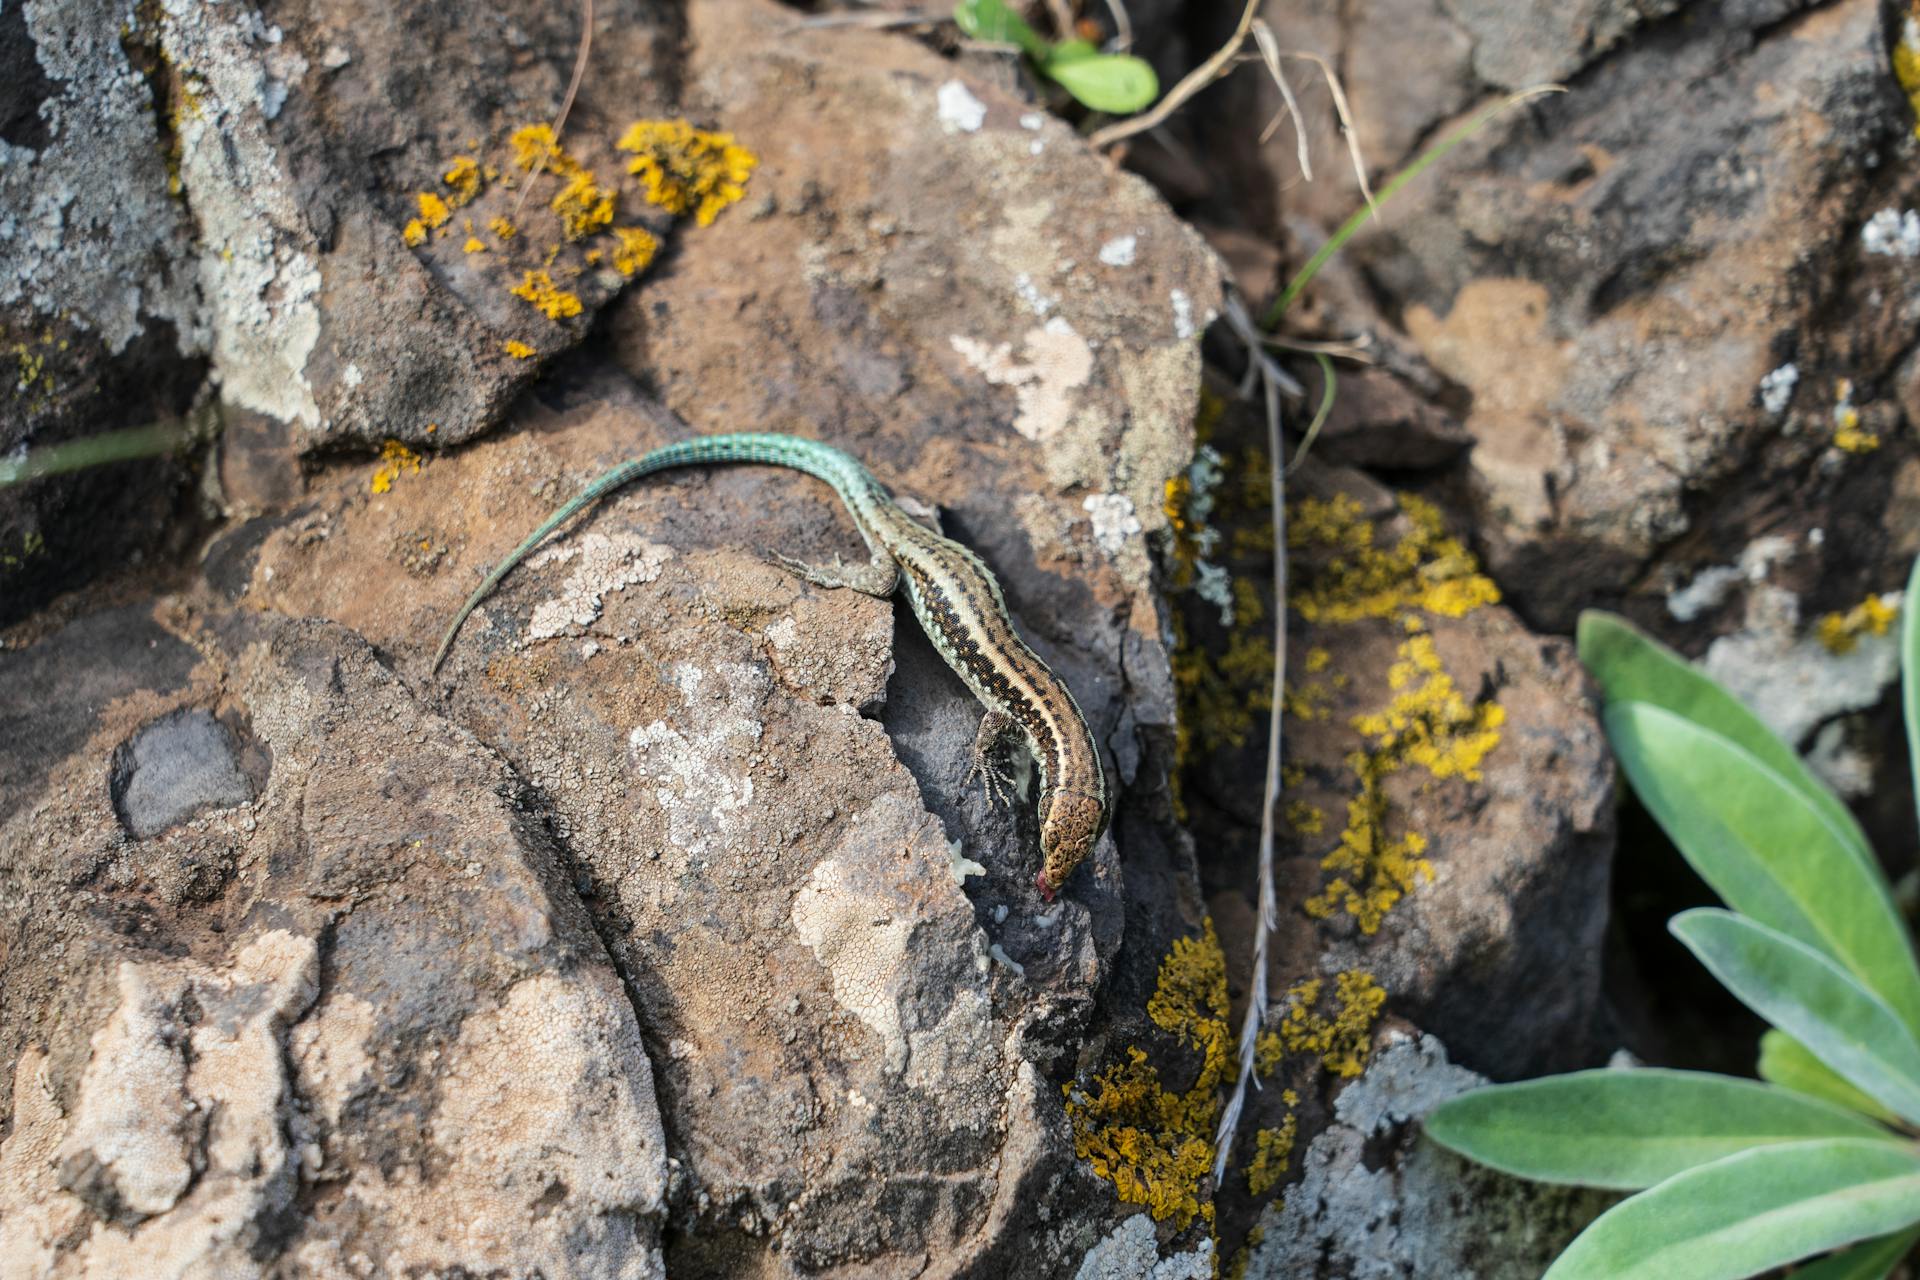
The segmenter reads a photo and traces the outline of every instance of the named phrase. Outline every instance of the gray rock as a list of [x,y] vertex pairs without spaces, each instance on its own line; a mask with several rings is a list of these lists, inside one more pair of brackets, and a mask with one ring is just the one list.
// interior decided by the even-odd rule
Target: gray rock
[[231,730],[202,708],[175,711],[142,727],[116,751],[112,780],[113,799],[122,822],[133,836],[144,839],[189,818],[204,809],[240,805],[254,797],[254,786],[241,770],[239,746]]

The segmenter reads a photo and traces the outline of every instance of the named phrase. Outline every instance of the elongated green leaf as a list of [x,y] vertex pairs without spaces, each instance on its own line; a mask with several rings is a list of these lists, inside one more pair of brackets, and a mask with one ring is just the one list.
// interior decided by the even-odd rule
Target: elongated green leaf
[[1906,1119],[1920,1124],[1920,1044],[1889,1007],[1828,956],[1785,934],[1731,912],[1701,908],[1680,913],[1670,923],[1670,929],[1735,997],[1796,1039],[1837,1074]]
[[1043,63],[1049,55],[1049,44],[1001,0],[960,0],[954,11],[955,22],[965,34],[974,39],[990,43],[1016,45],[1037,63]]
[[1745,748],[1809,800],[1867,863],[1876,865],[1867,838],[1849,808],[1807,768],[1796,752],[1738,699],[1674,651],[1615,614],[1590,610],[1580,614],[1576,640],[1580,660],[1602,689],[1606,702],[1639,701],[1662,707]]
[[1653,1186],[1673,1175],[1751,1147],[1821,1137],[1851,1137],[1897,1141],[1891,1133],[1838,1106],[1751,1081],[1704,1073],[1652,1069],[1644,1070],[1594,1070],[1480,1089],[1445,1102],[1424,1121],[1429,1137],[1481,1163],[1533,1180],[1632,1190]]
[[1909,1029],[1920,1030],[1920,973],[1907,932],[1879,869],[1863,862],[1807,798],[1742,746],[1665,708],[1636,700],[1608,704],[1604,720],[1616,755],[1643,802],[1692,865],[1732,908],[1831,955],[1896,1010]]
[[1877,1102],[1835,1074],[1798,1041],[1783,1031],[1773,1027],[1762,1034],[1756,1068],[1761,1078],[1796,1092],[1823,1099],[1887,1123],[1896,1123],[1898,1118]]
[[1144,109],[1154,101],[1159,91],[1157,77],[1151,65],[1135,56],[1072,50],[1063,44],[1041,66],[1043,72],[1068,90],[1078,101],[1095,110],[1116,114],[1130,114]]
[[1902,604],[1901,655],[1903,671],[1903,709],[1907,733],[1915,797],[1920,800],[1920,559],[1916,559],[1908,581]]
[[1750,1149],[1684,1172],[1615,1206],[1589,1226],[1550,1267],[1544,1280],[1740,1280],[1804,1257],[1905,1228],[1920,1219],[1920,1155],[1907,1145],[1852,1139],[1819,1139]]
[[1883,1280],[1920,1240],[1920,1229],[1911,1228],[1892,1235],[1880,1237],[1854,1245],[1839,1253],[1794,1271],[1792,1280]]

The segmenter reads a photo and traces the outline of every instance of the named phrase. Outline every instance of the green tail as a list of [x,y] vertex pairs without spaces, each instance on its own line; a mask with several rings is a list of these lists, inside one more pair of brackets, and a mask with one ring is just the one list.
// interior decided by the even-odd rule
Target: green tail
[[828,482],[851,508],[855,493],[873,481],[859,461],[835,447],[795,436],[766,433],[741,433],[708,436],[664,446],[606,471],[534,530],[521,544],[501,560],[465,602],[446,631],[429,670],[437,673],[464,621],[509,572],[537,548],[551,534],[587,505],[636,479],[675,467],[723,463],[760,463],[796,469]]

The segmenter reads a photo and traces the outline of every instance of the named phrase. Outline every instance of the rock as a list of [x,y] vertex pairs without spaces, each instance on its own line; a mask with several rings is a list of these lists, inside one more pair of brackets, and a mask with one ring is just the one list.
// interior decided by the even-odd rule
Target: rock
[[[0,829],[10,947],[0,955],[0,1039],[10,1068],[11,1130],[0,1150],[0,1214],[8,1222],[8,1275],[346,1275],[365,1268],[538,1272],[552,1276],[658,1276],[667,1179],[666,1145],[634,1009],[580,905],[564,856],[509,772],[468,736],[419,704],[359,639],[333,625],[213,611],[189,626],[198,658],[182,684],[141,683],[106,707],[92,747],[51,762],[45,786]],[[258,795],[177,820],[138,843],[127,842],[105,801],[114,739],[134,729],[135,780],[168,751],[221,759],[232,743],[204,708],[224,693],[249,720],[274,765]],[[218,860],[226,868],[212,892],[180,893],[180,867]],[[80,679],[86,651],[45,642],[63,683]]]
[[[228,397],[251,414],[223,449],[237,516],[154,612],[183,669],[87,702],[83,675],[38,631],[4,659],[43,672],[80,727],[31,772],[0,839],[10,949],[0,954],[0,1061],[13,1070],[15,1124],[0,1159],[0,1205],[27,1205],[27,1274],[63,1275],[142,1249],[174,1269],[327,1276],[373,1269],[628,1276],[674,1270],[1069,1275],[1132,1211],[1075,1159],[1059,1083],[1106,1048],[1087,1036],[1130,914],[1146,931],[1130,966],[1152,968],[1179,923],[1190,862],[1157,802],[1174,705],[1146,538],[1164,524],[1164,485],[1189,454],[1201,332],[1219,305],[1218,262],[1145,186],[1088,153],[1065,124],[905,39],[800,31],[777,5],[718,0],[698,8],[674,78],[618,33],[578,125],[582,164],[610,119],[668,108],[731,131],[762,157],[742,206],[687,234],[605,321],[602,341],[553,363],[535,395],[503,406],[539,363],[499,359],[502,313],[457,242],[402,243],[405,206],[468,135],[497,139],[570,56],[567,14],[508,13],[484,29],[539,32],[511,55],[435,11],[347,32],[319,12],[243,41],[267,68],[305,59],[273,119],[223,81],[205,109],[286,219],[248,244],[301,290],[267,292],[258,344],[209,340]],[[674,434],[748,428],[795,430],[842,443],[994,565],[1021,628],[1075,689],[1130,799],[1115,833],[1051,908],[1030,889],[1037,856],[1031,798],[994,812],[962,779],[980,708],[894,604],[802,583],[766,556],[851,553],[854,534],[832,497],[807,477],[752,467],[669,475],[611,499],[512,577],[471,619],[439,680],[424,669],[441,627],[485,568],[592,474]],[[222,13],[165,34],[193,64],[230,72],[238,47]],[[277,1061],[239,1091],[197,1073],[203,1035]],[[378,465],[328,451],[354,438],[453,443],[501,427],[455,451],[389,450]],[[419,68],[472,64],[461,83],[502,80],[496,98],[461,97]],[[375,175],[343,181],[336,158],[386,148]],[[940,106],[950,84],[981,108],[963,120]],[[121,1060],[153,1063],[139,1107]],[[121,746],[121,797],[132,840],[108,801]],[[161,760],[197,761],[194,780],[164,778]],[[216,172],[193,200],[232,201]],[[366,139],[402,118],[422,137]]]
[[1541,1274],[1566,1242],[1615,1199],[1606,1193],[1520,1181],[1464,1160],[1421,1136],[1418,1121],[1439,1104],[1486,1081],[1448,1062],[1446,1051],[1434,1037],[1383,1030],[1371,1066],[1337,1096],[1334,1123],[1313,1139],[1303,1158],[1303,1180],[1261,1217],[1262,1242],[1251,1250],[1245,1275],[1251,1280],[1312,1275],[1347,1280],[1376,1280],[1444,1274],[1491,1280],[1528,1280]]
[[255,788],[240,768],[239,745],[230,729],[205,710],[195,709],[170,714],[142,727],[117,750],[111,783],[115,806],[126,829],[137,838],[147,838],[205,809],[242,805],[253,798]]

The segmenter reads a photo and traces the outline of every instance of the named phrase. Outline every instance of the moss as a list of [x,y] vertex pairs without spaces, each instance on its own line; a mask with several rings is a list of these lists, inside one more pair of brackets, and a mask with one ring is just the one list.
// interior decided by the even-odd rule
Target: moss
[[1142,1049],[1129,1046],[1126,1060],[1097,1073],[1089,1090],[1068,1084],[1066,1110],[1073,1129],[1076,1155],[1114,1186],[1121,1201],[1142,1206],[1158,1221],[1170,1221],[1183,1231],[1198,1218],[1212,1224],[1215,1210],[1205,1184],[1213,1162],[1213,1137],[1221,1106],[1220,1090],[1234,1071],[1224,957],[1210,918],[1200,937],[1178,939],[1161,964],[1147,1012],[1154,1024],[1201,1057],[1193,1085],[1179,1093],[1168,1089]]
[[752,152],[735,144],[731,134],[695,130],[686,120],[643,120],[632,123],[615,145],[620,149],[635,154],[628,171],[639,178],[647,201],[679,217],[692,212],[699,227],[710,226],[721,210],[744,197],[745,185],[759,160]]
[[1834,655],[1843,655],[1853,651],[1862,635],[1885,636],[1898,616],[1898,609],[1888,602],[1892,598],[1872,594],[1848,611],[1827,613],[1818,622],[1816,632],[1822,644]]
[[389,439],[383,444],[380,463],[370,481],[370,491],[375,494],[383,494],[390,491],[396,479],[404,472],[417,474],[421,470],[422,457],[397,439]]
[[576,294],[558,288],[554,283],[549,271],[526,271],[522,283],[510,290],[513,295],[522,298],[552,320],[556,321],[580,315],[583,309],[581,301]]

